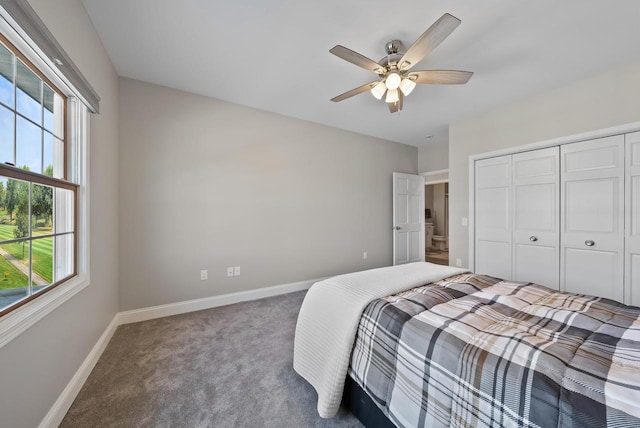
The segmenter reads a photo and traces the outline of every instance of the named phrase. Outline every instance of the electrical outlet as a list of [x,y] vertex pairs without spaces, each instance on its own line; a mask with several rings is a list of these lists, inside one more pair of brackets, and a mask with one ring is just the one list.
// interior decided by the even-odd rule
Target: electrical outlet
[[208,271],[206,270],[201,270],[200,275],[201,280],[207,280],[208,278]]
[[463,217],[461,222],[462,226],[468,226],[468,218],[464,217]]
[[241,274],[241,270],[240,266],[235,266],[233,270],[234,277],[235,276],[239,276]]
[[363,252],[363,260],[367,260],[368,256],[368,254],[365,250],[365,252]]
[[462,267],[462,260],[459,258],[457,258],[456,261],[456,266],[458,267]]
[[227,267],[227,277],[233,277],[234,275],[234,268],[232,267]]

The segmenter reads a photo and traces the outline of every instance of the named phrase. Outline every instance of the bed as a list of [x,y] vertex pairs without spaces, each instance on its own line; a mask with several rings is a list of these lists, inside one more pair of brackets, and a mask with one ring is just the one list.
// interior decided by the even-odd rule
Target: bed
[[305,298],[299,315],[294,346],[294,369],[315,387],[318,394],[318,412],[323,417],[332,417],[339,407],[347,380],[347,397],[354,391],[366,393],[366,401],[375,405],[374,410],[364,407],[364,415],[380,413],[391,426],[407,427],[470,426],[568,427],[575,426],[640,426],[640,309],[597,297],[558,292],[536,284],[511,282],[426,263],[415,263],[340,276],[315,284]]

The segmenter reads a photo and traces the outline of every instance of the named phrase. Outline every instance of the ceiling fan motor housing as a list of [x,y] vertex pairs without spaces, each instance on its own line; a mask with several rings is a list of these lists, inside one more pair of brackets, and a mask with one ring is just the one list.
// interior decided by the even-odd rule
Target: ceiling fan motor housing
[[398,64],[403,55],[404,54],[398,53],[394,53],[396,54],[390,54],[382,58],[378,63],[382,66],[391,70],[392,69],[397,69]]
[[398,54],[402,48],[403,46],[402,42],[399,40],[395,39],[386,43],[385,47],[387,54],[391,55],[392,54]]

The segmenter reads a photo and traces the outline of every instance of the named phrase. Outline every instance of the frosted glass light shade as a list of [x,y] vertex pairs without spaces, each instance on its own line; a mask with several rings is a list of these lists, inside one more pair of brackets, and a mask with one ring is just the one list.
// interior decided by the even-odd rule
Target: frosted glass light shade
[[375,85],[371,90],[372,95],[377,99],[380,100],[386,92],[387,88],[384,82],[385,81],[381,81]]
[[401,79],[400,75],[394,72],[389,74],[386,79],[385,82],[388,89],[393,90],[397,89],[400,85],[402,79]]
[[405,96],[407,96],[412,92],[416,85],[416,83],[410,79],[406,78],[403,78],[401,82],[399,87]]
[[398,89],[390,89],[387,91],[386,102],[387,103],[394,103],[399,101]]

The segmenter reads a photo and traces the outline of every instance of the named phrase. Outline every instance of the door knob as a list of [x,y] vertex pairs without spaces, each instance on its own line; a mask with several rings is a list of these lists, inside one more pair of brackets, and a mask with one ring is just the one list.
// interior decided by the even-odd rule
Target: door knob
[[531,236],[529,239],[531,240],[529,241],[535,242],[539,239],[535,236]]
[[586,240],[585,243],[585,245],[590,247],[595,245],[595,242],[592,240]]
[[393,229],[391,230],[401,230],[401,227],[397,226],[395,226],[391,228]]

